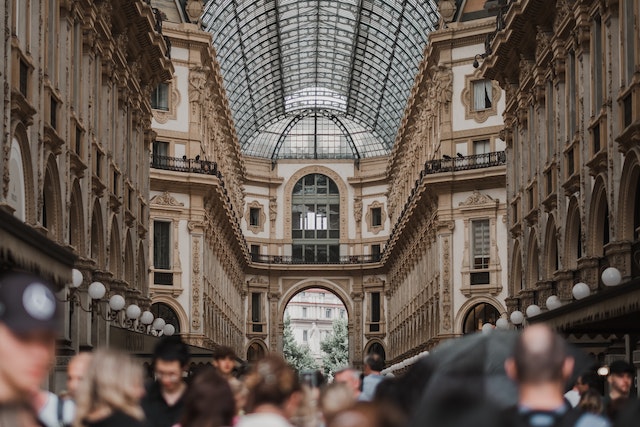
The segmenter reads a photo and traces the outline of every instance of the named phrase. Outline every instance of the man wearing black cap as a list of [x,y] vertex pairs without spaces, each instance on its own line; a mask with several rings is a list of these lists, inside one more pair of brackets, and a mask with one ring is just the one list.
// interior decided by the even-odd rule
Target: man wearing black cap
[[609,372],[607,378],[607,382],[610,390],[603,400],[605,414],[614,419],[619,411],[626,403],[629,397],[635,373],[634,367],[629,363],[624,360],[615,360],[609,366]]
[[58,328],[59,314],[58,304],[53,292],[53,287],[43,279],[30,273],[12,271],[0,274],[0,404],[19,401],[30,402],[37,393],[52,365],[55,355],[56,332]]

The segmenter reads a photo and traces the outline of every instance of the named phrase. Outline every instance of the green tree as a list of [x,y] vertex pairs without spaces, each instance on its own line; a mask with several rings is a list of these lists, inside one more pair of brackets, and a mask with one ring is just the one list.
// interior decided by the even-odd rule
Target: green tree
[[323,369],[325,376],[332,376],[335,371],[346,366],[348,363],[348,331],[346,319],[337,319],[333,321],[333,327],[332,332],[328,335],[326,339],[321,342],[321,349],[324,353],[323,360]]
[[316,362],[312,356],[310,349],[307,345],[300,345],[296,342],[291,325],[290,319],[287,315],[284,322],[283,351],[285,360],[295,369],[299,372],[306,370],[314,370],[318,369]]

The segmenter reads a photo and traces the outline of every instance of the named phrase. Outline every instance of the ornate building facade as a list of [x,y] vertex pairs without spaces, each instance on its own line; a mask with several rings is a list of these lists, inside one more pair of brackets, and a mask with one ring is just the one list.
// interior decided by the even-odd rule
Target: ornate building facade
[[[638,132],[640,120],[640,59],[639,6],[637,0],[615,1],[522,1],[505,4],[499,17],[498,29],[488,41],[489,52],[482,67],[485,76],[497,80],[506,93],[505,126],[502,134],[507,144],[508,168],[507,174],[509,246],[509,311],[522,310],[531,305],[542,307],[544,312],[528,320],[550,322],[574,340],[586,342],[595,354],[622,353],[629,359],[637,346],[632,338],[638,327],[628,319],[636,315],[640,295],[636,289],[639,275],[640,175]],[[601,274],[611,266],[621,273],[622,285],[614,288],[607,286]],[[556,309],[547,308],[547,297],[557,295],[564,305]],[[576,283],[584,283],[585,292],[575,292]]]
[[[55,246],[60,254],[68,254],[66,262],[48,263],[49,257],[26,259],[22,249],[9,239],[1,238],[3,264],[36,271],[53,278],[61,288],[72,281],[71,266],[82,272],[82,282],[75,295],[84,308],[91,304],[86,289],[94,281],[104,283],[109,296],[117,292],[131,303],[148,306],[147,262],[149,234],[149,170],[146,166],[152,139],[150,93],[158,83],[169,79],[173,71],[168,48],[153,9],[144,1],[36,1],[8,0],[1,2],[3,42],[0,47],[3,59],[0,71],[2,123],[0,174],[3,178],[0,206],[17,220],[37,252],[46,252]],[[67,302],[56,371],[62,378],[67,356],[81,349],[109,343],[109,325],[96,312],[86,313],[74,302]],[[59,296],[65,300],[70,294],[63,289]]]
[[389,217],[394,226],[382,260],[388,275],[385,290],[389,313],[388,324],[390,361],[400,361],[434,347],[440,340],[479,330],[486,322],[495,325],[499,318],[506,315],[505,299],[507,278],[505,164],[504,141],[498,136],[502,126],[501,113],[504,107],[504,94],[497,84],[484,78],[474,66],[475,55],[482,50],[485,36],[494,29],[495,17],[467,18],[482,9],[476,5],[443,14],[440,29],[432,32],[389,162],[387,171],[389,178]]
[[164,13],[163,32],[170,42],[174,72],[171,80],[158,86],[153,95],[153,128],[156,133],[151,158],[150,224],[151,228],[149,292],[154,308],[165,313],[164,318],[173,318],[179,333],[190,344],[211,348],[220,345],[230,346],[240,355],[245,353],[244,344],[246,297],[244,274],[247,262],[246,246],[240,231],[239,220],[242,215],[243,197],[241,181],[245,171],[227,104],[218,65],[211,43],[211,35],[201,30],[198,23],[201,11],[193,1],[184,11],[173,2],[152,1]]

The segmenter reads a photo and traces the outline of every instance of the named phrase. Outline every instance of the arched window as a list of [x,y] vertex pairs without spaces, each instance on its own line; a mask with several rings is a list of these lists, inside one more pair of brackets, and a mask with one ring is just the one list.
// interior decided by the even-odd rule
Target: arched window
[[339,242],[340,232],[340,200],[338,187],[335,182],[325,175],[321,174],[311,174],[303,177],[294,186],[292,197],[292,257],[294,262],[307,263],[317,263],[338,262],[340,258]]
[[500,314],[497,309],[490,304],[484,303],[480,303],[473,307],[466,316],[463,327],[463,333],[466,334],[473,333],[481,330],[483,325],[486,323],[495,324],[498,318],[500,318]]
[[175,328],[175,334],[180,334],[180,324],[178,316],[174,310],[168,305],[164,303],[159,302],[151,305],[150,311],[154,315],[154,319],[159,317],[164,319],[167,324],[172,324]]

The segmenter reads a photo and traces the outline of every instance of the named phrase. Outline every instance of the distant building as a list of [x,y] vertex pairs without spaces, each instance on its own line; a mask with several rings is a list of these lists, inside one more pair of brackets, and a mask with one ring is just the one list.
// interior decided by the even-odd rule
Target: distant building
[[346,319],[347,315],[345,307],[341,300],[336,296],[330,292],[320,289],[309,289],[299,293],[290,300],[285,312],[285,319],[288,315],[291,321],[291,325],[296,342],[300,345],[308,345],[314,358],[321,365],[323,352],[322,354],[320,343],[329,336],[333,328],[333,321],[339,319]]

